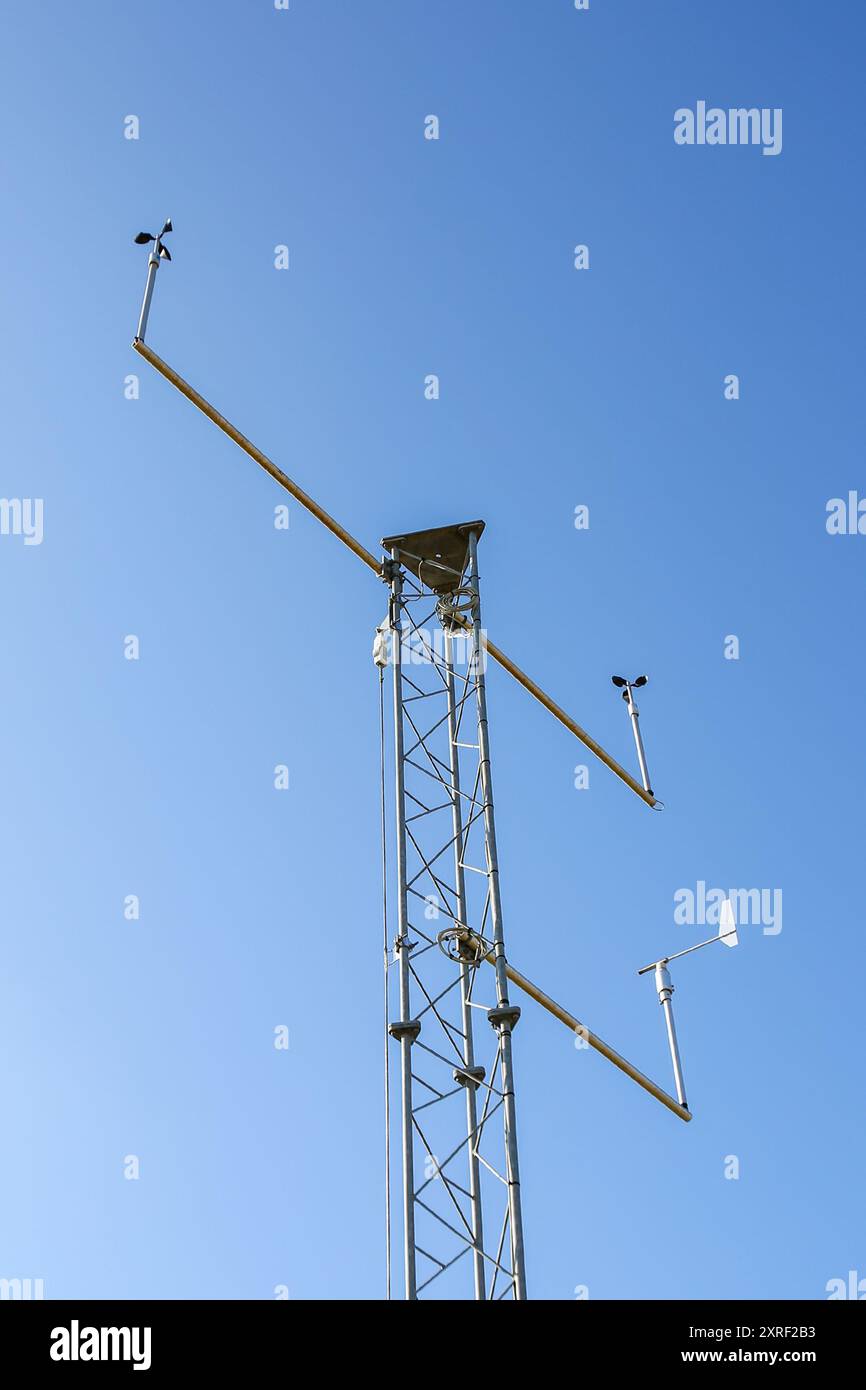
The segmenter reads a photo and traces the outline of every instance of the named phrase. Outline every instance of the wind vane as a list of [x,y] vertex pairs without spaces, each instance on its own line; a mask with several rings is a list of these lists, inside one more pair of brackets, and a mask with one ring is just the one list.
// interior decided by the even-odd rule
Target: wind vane
[[148,232],[139,232],[134,239],[134,244],[141,245],[154,244],[148,259],[148,271],[145,289],[135,341],[143,341],[146,331],[156,274],[161,258],[171,262],[171,254],[163,243],[162,238],[173,230],[171,219],[166,219],[160,232],[155,235]]
[[636,973],[640,976],[654,970],[656,987],[660,1004],[664,1009],[666,1027],[678,1098],[682,1106],[687,1106],[680,1054],[673,1015],[672,998],[674,988],[668,968],[671,961],[685,956],[716,942],[720,942],[730,948],[737,946],[739,941],[731,900],[726,897],[721,905],[718,935],[662,958],[643,967]]
[[627,702],[629,716],[631,720],[643,785],[646,792],[652,796],[644,748],[639,726],[639,711],[634,701],[633,690],[645,686],[648,682],[648,678],[645,674],[638,677],[632,683],[620,676],[614,675],[611,679],[614,686],[622,689],[622,699]]

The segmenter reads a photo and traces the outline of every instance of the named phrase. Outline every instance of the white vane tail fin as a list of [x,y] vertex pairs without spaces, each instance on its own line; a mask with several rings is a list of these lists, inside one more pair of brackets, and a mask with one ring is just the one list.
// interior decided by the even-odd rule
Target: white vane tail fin
[[739,940],[737,932],[733,906],[729,898],[725,898],[721,906],[719,926],[719,937],[726,946],[733,947],[739,944]]

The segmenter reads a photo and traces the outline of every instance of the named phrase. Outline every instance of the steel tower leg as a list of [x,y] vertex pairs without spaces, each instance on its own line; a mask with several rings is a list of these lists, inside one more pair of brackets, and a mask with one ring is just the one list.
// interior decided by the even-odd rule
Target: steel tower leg
[[391,580],[391,609],[395,755],[395,813],[397,837],[398,927],[396,943],[399,965],[399,1020],[390,1026],[391,1035],[401,1044],[401,1079],[403,1219],[405,1298],[412,1301],[417,1295],[415,1232],[415,1200],[412,1071],[412,1047],[420,1030],[419,1024],[411,1017],[408,907],[407,890],[402,671],[402,574],[396,565]]
[[[478,1124],[471,994],[474,972],[466,961],[460,964],[461,986],[461,1009],[466,1077],[463,1083],[466,1094],[470,1202],[474,1240],[473,1260],[476,1301],[486,1298],[483,1250],[483,1218],[480,1171],[476,1142]],[[447,686],[449,752],[452,789],[456,899],[455,916],[460,924],[468,927],[468,918],[463,860],[463,821],[460,791],[460,761],[458,748],[460,724],[456,698],[452,634],[445,628],[445,659]]]
[[477,706],[480,777],[484,808],[485,837],[490,885],[490,902],[494,947],[497,996],[497,1006],[488,1016],[499,1034],[499,1055],[505,1111],[505,1139],[508,1177],[509,1213],[515,1298],[526,1299],[525,1262],[517,1139],[515,1092],[511,1036],[521,1010],[509,1002],[495,827],[487,713],[476,531],[471,531],[469,539],[470,576],[469,583],[472,594],[472,664]]

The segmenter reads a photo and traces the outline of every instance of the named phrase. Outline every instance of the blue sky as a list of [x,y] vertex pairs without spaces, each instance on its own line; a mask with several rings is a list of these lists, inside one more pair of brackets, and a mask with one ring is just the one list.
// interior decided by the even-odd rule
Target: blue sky
[[[864,537],[827,535],[826,502],[865,487],[863,460],[860,100],[863,17],[851,4],[775,3],[534,3],[300,0],[124,5],[3,6],[3,497],[44,499],[43,543],[2,535],[2,867],[0,1277],[44,1278],[46,1296],[185,1297],[380,1297],[383,1289],[377,689],[369,652],[385,591],[294,505],[287,533],[272,526],[279,490],[130,351],[147,261],[132,235],[173,217],[172,264],[160,271],[149,342],[372,549],[382,535],[481,516],[485,620],[493,638],[631,768],[630,729],[609,674],[651,674],[639,705],[660,815],[593,764],[588,791],[573,788],[582,748],[495,668],[488,685],[508,955],[647,1072],[669,1076],[660,1011],[637,966],[702,935],[673,921],[675,891],[698,884],[782,890],[782,932],[746,927],[738,952],[702,952],[677,970],[677,1011],[694,1122],[685,1128],[546,1017],[527,1009],[514,1038],[530,1295],[567,1300],[584,1284],[592,1297],[824,1297],[827,1280],[866,1270],[862,1186],[862,636]],[[676,146],[673,112],[697,104],[783,108],[784,149]],[[290,791],[273,790],[275,764],[289,765]],[[575,244],[590,246],[590,270],[573,269]],[[125,635],[140,637],[140,660],[124,660]],[[140,896],[140,920],[124,920],[126,895]],[[424,399],[427,374],[440,376],[440,400]],[[423,139],[429,113],[440,117],[440,140]],[[139,1181],[123,1178],[128,1154],[140,1157]],[[140,399],[124,398],[127,374],[140,376]],[[273,1049],[278,1024],[290,1029],[289,1051]]]

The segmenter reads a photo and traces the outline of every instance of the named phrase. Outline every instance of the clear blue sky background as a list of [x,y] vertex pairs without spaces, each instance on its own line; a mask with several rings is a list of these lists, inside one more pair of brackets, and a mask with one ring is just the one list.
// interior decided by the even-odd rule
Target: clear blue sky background
[[[650,1073],[669,1075],[660,1011],[637,966],[702,934],[673,923],[673,893],[698,883],[783,890],[783,932],[747,928],[739,952],[707,951],[679,968],[677,1007],[695,1123],[685,1128],[544,1015],[526,1009],[515,1040],[530,1293],[565,1300],[586,1283],[592,1297],[825,1297],[826,1280],[866,1269],[863,1223],[863,538],[827,536],[826,500],[866,486],[863,464],[862,11],[851,3],[594,0],[585,14],[566,1],[294,0],[287,14],[265,0],[2,5],[3,496],[45,498],[44,544],[1,536],[2,688],[0,1277],[44,1278],[46,1296],[267,1297],[380,1297],[383,1285],[381,1068],[376,689],[369,648],[385,595],[349,554],[293,506],[289,533],[272,528],[278,489],[130,351],[147,261],[132,235],[174,217],[173,264],[160,272],[149,340],[368,545],[393,532],[483,515],[485,618],[492,635],[630,767],[630,730],[609,674],[651,673],[640,707],[654,782],[668,809],[653,815],[597,764],[587,792],[572,787],[581,747],[497,669],[488,681],[507,936],[511,959]],[[697,102],[784,108],[784,152],[675,146],[672,113]],[[591,246],[590,272],[572,269],[575,243]],[[292,770],[288,794],[271,786],[277,762]],[[725,374],[740,374],[741,400],[723,399]],[[425,374],[440,374],[441,400],[424,400]],[[141,895],[141,921],[123,920],[128,893]],[[140,1156],[140,1181],[123,1179],[124,1155]],[[141,638],[140,662],[123,660],[127,633]],[[276,1024],[290,1027],[290,1051],[273,1050]],[[429,113],[442,121],[438,144],[422,138]],[[290,246],[290,271],[272,268],[278,243]],[[141,375],[140,400],[123,398],[129,372]],[[724,660],[725,635],[740,637],[740,660]],[[591,507],[589,532],[572,526],[579,503]],[[126,115],[140,117],[140,140],[123,138]],[[725,1156],[739,1156],[740,1180],[724,1179]]]

